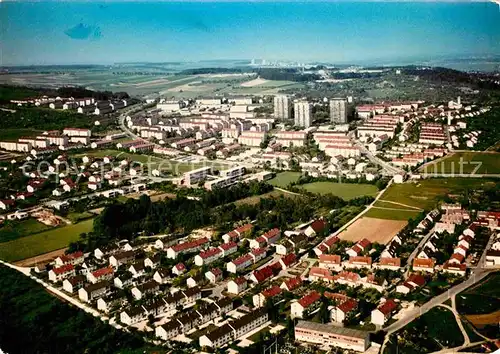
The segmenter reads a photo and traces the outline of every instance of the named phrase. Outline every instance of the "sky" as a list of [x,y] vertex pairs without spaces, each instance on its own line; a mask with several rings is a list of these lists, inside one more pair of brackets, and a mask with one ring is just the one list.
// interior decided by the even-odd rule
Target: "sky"
[[442,56],[485,55],[500,55],[500,13],[498,5],[490,2],[352,2],[348,1],[312,2],[229,2],[225,1],[203,2],[157,2],[152,0],[139,3],[130,1],[100,2],[55,1],[35,2],[0,2],[1,65],[65,64],[110,64],[120,62],[152,62],[263,58],[270,60],[318,61],[340,63],[380,60],[431,59]]

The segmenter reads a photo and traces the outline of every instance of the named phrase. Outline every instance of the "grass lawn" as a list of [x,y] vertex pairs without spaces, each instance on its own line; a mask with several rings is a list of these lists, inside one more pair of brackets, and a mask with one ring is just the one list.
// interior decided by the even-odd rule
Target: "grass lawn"
[[495,273],[490,275],[481,283],[478,286],[468,289],[461,293],[456,295],[457,309],[461,314],[473,315],[474,314],[488,314],[500,309],[500,273]]
[[0,244],[0,259],[10,262],[17,261],[49,252],[66,247],[70,242],[78,240],[80,234],[91,231],[93,226],[93,219],[89,219],[76,224],[54,228],[54,229],[42,232]]
[[0,243],[9,241],[13,240],[36,233],[51,229],[51,227],[39,222],[35,219],[30,218],[25,220],[19,221],[5,221],[4,225],[0,226]]
[[276,187],[285,188],[287,187],[289,183],[294,182],[296,182],[301,175],[301,172],[296,172],[288,171],[286,172],[282,172],[277,174],[274,178],[269,181],[269,183]]
[[281,196],[291,198],[295,197],[295,195],[277,190],[276,190],[260,195],[252,196],[242,199],[238,200],[233,203],[236,205],[247,204],[252,205],[257,204],[260,200],[262,198],[273,198],[271,197],[277,198]]
[[[421,172],[428,173],[446,173],[469,174],[473,172],[481,162],[481,166],[477,169],[476,174],[500,174],[500,153],[470,152],[459,152],[446,157],[435,163],[428,165],[421,170]],[[460,162],[464,163],[461,168]]]
[[407,220],[416,216],[419,212],[415,210],[406,210],[402,209],[394,210],[380,209],[376,208],[372,208],[366,212],[364,216],[372,218],[384,219],[391,220]]
[[81,213],[74,212],[70,212],[66,217],[68,219],[73,223],[77,223],[84,220],[95,217],[95,214],[88,211],[85,211]]
[[362,196],[375,196],[378,192],[376,185],[366,184],[343,183],[331,182],[314,182],[298,186],[308,191],[313,193],[322,194],[328,194],[330,193],[347,200]]
[[227,169],[227,165],[219,165],[210,161],[204,162],[191,163],[187,162],[180,162],[149,155],[137,154],[126,152],[110,149],[91,151],[83,154],[79,154],[74,157],[92,156],[95,157],[114,156],[118,156],[119,159],[127,159],[132,162],[143,164],[145,170],[159,169],[161,172],[168,173],[175,175],[180,175],[186,172],[205,166],[213,166],[219,169]]
[[492,186],[499,182],[491,179],[479,178],[432,178],[413,183],[392,184],[381,197],[380,200],[384,200],[397,202],[419,208],[428,210],[434,208],[439,198],[452,193],[456,193],[467,189],[480,189],[486,186]]

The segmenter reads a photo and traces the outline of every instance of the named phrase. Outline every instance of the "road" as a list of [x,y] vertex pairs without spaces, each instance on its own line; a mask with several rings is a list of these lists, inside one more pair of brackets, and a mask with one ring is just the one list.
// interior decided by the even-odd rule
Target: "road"
[[401,169],[391,165],[391,164],[377,157],[366,148],[361,142],[357,141],[355,141],[355,145],[360,149],[361,153],[366,155],[369,160],[373,163],[380,166],[382,168],[386,175],[390,175],[392,176],[396,174],[403,173],[405,172]]
[[430,238],[434,232],[434,226],[421,240],[419,243],[415,248],[410,255],[407,260],[407,263],[405,268],[407,268],[405,275],[405,277],[408,277],[409,271],[410,271],[413,260],[417,255],[419,253],[423,246]]

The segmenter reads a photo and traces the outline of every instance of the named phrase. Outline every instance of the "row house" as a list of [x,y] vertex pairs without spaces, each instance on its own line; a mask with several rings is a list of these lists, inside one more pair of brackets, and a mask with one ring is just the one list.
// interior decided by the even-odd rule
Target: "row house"
[[414,271],[420,271],[433,273],[434,271],[435,266],[435,262],[433,259],[415,258],[412,265]]
[[137,300],[138,300],[142,299],[145,295],[149,294],[153,294],[159,291],[159,284],[154,280],[150,280],[133,288],[131,291],[133,297]]
[[325,282],[330,283],[334,282],[337,278],[333,275],[329,269],[320,267],[311,267],[309,271],[308,277],[309,281],[313,282],[314,281],[321,281]]
[[98,259],[103,259],[105,256],[109,256],[115,253],[117,253],[121,250],[119,246],[115,244],[109,244],[109,245],[101,247],[96,248],[94,251],[94,256]]
[[63,289],[64,290],[69,293],[74,293],[84,286],[86,278],[84,275],[76,275],[69,278],[63,280]]
[[212,248],[208,250],[200,252],[199,254],[195,256],[194,261],[197,266],[200,266],[207,265],[222,257],[223,257],[223,252],[220,248],[216,247],[217,248]]
[[222,271],[218,268],[213,268],[205,273],[205,277],[207,278],[210,283],[214,284],[222,280],[223,279],[223,275]]
[[251,254],[247,254],[242,256],[241,256],[232,261],[227,263],[226,268],[227,266],[227,271],[231,273],[236,273],[248,267],[254,263],[254,259]]
[[320,219],[321,220],[316,220],[311,223],[304,231],[304,234],[308,237],[313,237],[318,234],[322,232],[327,228],[327,224],[326,220]]
[[354,316],[356,314],[358,307],[358,302],[354,299],[348,298],[343,301],[341,301],[334,306],[330,310],[330,321],[338,323],[344,323]]
[[119,267],[120,265],[125,264],[135,259],[136,255],[135,251],[129,250],[131,251],[125,251],[119,252],[114,254],[109,257],[109,264],[115,268],[115,269]]
[[208,238],[205,237],[200,239],[179,244],[171,247],[167,249],[167,257],[172,259],[176,259],[178,255],[183,254],[191,253],[199,251],[206,246],[209,242]]
[[372,259],[371,257],[359,256],[355,256],[353,257],[351,256],[348,261],[345,265],[346,268],[371,268],[372,264]]
[[261,292],[260,293],[253,296],[253,305],[258,308],[258,307],[262,307],[269,301],[273,301],[274,303],[278,301],[278,299],[282,293],[283,289],[276,285]]
[[425,278],[421,275],[417,274],[411,274],[404,282],[396,287],[396,292],[398,293],[407,294],[418,288],[424,286],[426,282]]
[[282,239],[280,243],[275,245],[275,249],[277,254],[282,255],[286,255],[294,252],[299,250],[307,244],[307,236],[301,233],[300,234],[292,235],[288,238]]
[[69,264],[75,265],[83,263],[84,259],[84,255],[82,251],[78,251],[76,252],[60,256],[55,259],[55,264],[58,266]]
[[222,252],[222,257],[225,257],[236,252],[237,250],[237,245],[235,242],[231,241],[229,241],[229,242],[221,244],[219,247],[219,248]]
[[368,251],[371,246],[371,242],[368,239],[364,238],[356,243],[355,245],[345,252],[351,257],[353,257],[361,255],[364,252]]
[[265,281],[273,277],[274,275],[273,269],[271,266],[267,266],[253,272],[252,273],[249,279],[253,282],[257,284],[263,283]]
[[110,280],[113,279],[114,275],[114,269],[111,267],[106,267],[90,272],[87,273],[87,280],[90,282],[95,284],[95,283],[106,280]]
[[78,292],[79,299],[84,302],[90,302],[103,296],[107,294],[111,288],[109,281],[105,280],[96,283],[90,284],[79,289]]
[[335,244],[339,242],[341,240],[336,236],[331,236],[333,237],[329,237],[314,249],[314,253],[315,252],[318,257],[322,254],[331,252],[335,246]]
[[321,302],[321,296],[317,291],[312,291],[300,299],[298,301],[292,302],[291,307],[291,313],[290,315],[292,319],[297,318],[305,318],[310,313],[319,307]]
[[170,273],[168,269],[159,267],[161,268],[157,268],[152,278],[160,284],[165,284],[169,282],[170,278]]
[[287,255],[280,258],[279,263],[281,267],[282,270],[284,270],[290,267],[295,264],[298,260],[295,254],[293,253],[291,253]]
[[280,286],[283,290],[290,291],[290,292],[302,286],[303,282],[301,277],[300,276],[296,276],[298,277],[288,279],[282,282],[282,283]]
[[319,257],[319,267],[324,268],[331,269],[338,272],[342,270],[342,266],[341,257],[340,255],[326,254],[321,254]]
[[371,312],[371,323],[379,326],[383,326],[392,316],[396,312],[398,308],[398,304],[392,299],[387,299],[380,305],[376,309]]
[[244,291],[247,287],[248,286],[248,282],[246,278],[242,277],[239,277],[235,279],[228,282],[227,286],[227,290],[229,293],[237,295]]
[[48,272],[48,276],[49,280],[55,283],[76,275],[75,267],[71,264],[67,264],[62,266],[53,268]]
[[398,271],[401,267],[401,260],[402,259],[398,258],[381,257],[378,263],[374,264],[374,268],[379,269],[386,269]]
[[127,303],[128,301],[124,294],[119,293],[115,293],[110,295],[102,297],[97,300],[97,309],[105,313],[110,313],[112,309],[116,309]]
[[135,278],[142,276],[146,273],[146,265],[144,260],[140,260],[129,266],[128,270],[132,275]]
[[186,266],[182,263],[178,263],[172,267],[172,273],[175,275],[179,276],[185,273],[187,270]]

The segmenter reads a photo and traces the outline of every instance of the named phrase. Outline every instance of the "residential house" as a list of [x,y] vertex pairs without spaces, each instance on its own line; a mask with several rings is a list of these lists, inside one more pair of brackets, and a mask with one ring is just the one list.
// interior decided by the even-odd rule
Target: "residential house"
[[222,252],[222,257],[225,257],[237,251],[237,245],[235,242],[231,241],[230,241],[219,246],[219,248]]
[[90,282],[96,284],[94,283],[100,282],[105,280],[109,280],[113,279],[114,275],[114,269],[111,267],[106,267],[94,271],[92,272],[87,273],[87,280]]
[[359,256],[351,256],[348,261],[345,265],[346,268],[371,268],[372,264],[372,259],[371,257]]
[[186,272],[186,267],[183,263],[179,263],[172,267],[172,273],[178,276],[181,275]]
[[165,268],[157,268],[152,278],[160,284],[167,284],[170,278],[170,272]]
[[321,254],[319,257],[319,267],[330,269],[334,270],[338,272],[342,270],[341,257],[340,255]]
[[201,348],[207,347],[214,348],[221,348],[232,341],[233,341],[234,337],[234,332],[232,327],[228,324],[224,324],[224,325],[215,329],[204,335],[199,338],[199,344]]
[[326,229],[327,225],[327,224],[326,220],[322,219],[318,220],[314,220],[304,231],[304,234],[308,237],[312,237],[322,232]]
[[330,318],[332,322],[343,323],[347,321],[352,317],[353,317],[356,312],[358,308],[358,302],[353,299],[349,298],[344,301],[342,301],[333,307],[330,312]]
[[146,266],[144,260],[139,260],[131,265],[128,269],[128,270],[133,276],[134,277],[139,277],[145,274],[146,272]]
[[90,302],[103,296],[109,291],[110,285],[109,281],[105,280],[96,283],[90,284],[78,290],[78,295],[81,301],[86,302]]
[[134,306],[125,310],[120,313],[120,322],[121,322],[127,325],[131,326],[143,321],[147,320],[148,315],[144,308],[141,306]]
[[295,254],[293,253],[287,255],[282,257],[279,262],[281,266],[282,269],[284,270],[288,268],[297,262],[297,258]]
[[182,290],[182,294],[185,296],[184,303],[186,305],[194,304],[197,300],[201,299],[201,291],[199,287],[195,286],[190,288],[186,290]]
[[145,267],[148,267],[152,269],[156,269],[160,264],[161,256],[159,253],[156,253],[155,255],[149,256],[145,258],[144,263]]
[[136,300],[139,300],[147,294],[154,293],[158,291],[159,289],[159,282],[158,284],[155,280],[151,280],[144,283],[133,288],[132,288],[131,292],[133,296]]
[[223,255],[223,251],[219,248],[212,248],[208,250],[200,252],[200,254],[196,255],[194,260],[196,265],[199,266],[207,265],[222,257]]
[[118,252],[114,254],[112,254],[109,258],[109,264],[115,268],[115,269],[119,267],[120,265],[125,264],[135,259],[136,253],[133,251],[121,251],[123,252]]
[[392,316],[397,310],[398,306],[396,302],[392,299],[387,299],[380,305],[376,309],[371,312],[371,323],[379,326],[383,326]]
[[292,291],[298,288],[302,285],[302,278],[299,276],[298,276],[294,278],[290,278],[282,282],[282,283],[280,286],[283,290]]
[[273,269],[271,266],[267,266],[257,270],[253,271],[249,279],[253,282],[259,284],[273,277],[274,276]]
[[222,271],[218,268],[214,268],[205,273],[205,277],[209,280],[210,283],[214,284],[222,280],[223,276]]
[[425,285],[426,281],[424,277],[422,275],[416,274],[411,274],[404,283],[399,285],[395,288],[397,293],[407,294],[414,290],[414,289],[419,288]]
[[125,296],[121,293],[115,293],[110,295],[102,297],[97,300],[97,308],[101,311],[107,313],[111,312],[111,310],[116,309],[117,309],[121,306],[127,303],[127,300]]
[[279,287],[280,286],[275,285],[253,296],[253,305],[256,307],[263,307],[267,301],[271,301],[275,302],[277,298],[281,295],[283,290]]
[[82,251],[78,251],[73,253],[67,254],[60,256],[55,259],[55,263],[57,266],[61,266],[66,264],[70,264],[75,265],[83,263],[84,259],[84,255]]
[[414,271],[421,271],[433,273],[434,271],[435,266],[435,262],[433,259],[415,258],[413,261],[413,267],[412,267]]
[[247,287],[247,280],[243,277],[238,277],[237,279],[231,280],[227,283],[227,291],[232,294],[236,294],[237,295],[244,291]]
[[321,295],[317,291],[312,291],[304,296],[298,301],[292,302],[291,307],[291,315],[290,313],[291,318],[305,318],[309,313],[313,311],[320,306]]
[[70,293],[74,293],[75,292],[84,286],[84,285],[86,278],[84,275],[76,275],[71,277],[63,280],[63,288],[66,292]]
[[182,333],[182,328],[177,320],[171,320],[155,328],[155,333],[156,337],[160,338],[166,341]]
[[60,267],[56,267],[52,269],[48,272],[48,276],[49,280],[55,283],[63,280],[67,278],[75,276],[76,274],[74,266],[71,264],[67,264]]

